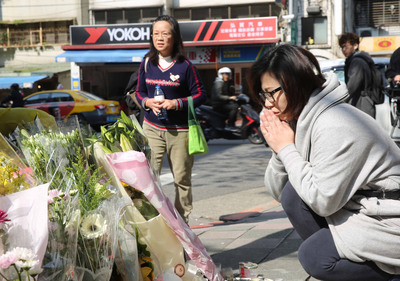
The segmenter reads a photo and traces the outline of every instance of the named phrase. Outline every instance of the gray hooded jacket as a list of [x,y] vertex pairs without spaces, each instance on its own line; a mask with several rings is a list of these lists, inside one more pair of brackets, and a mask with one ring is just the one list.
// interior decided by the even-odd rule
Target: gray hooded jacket
[[269,193],[279,202],[283,188],[288,180],[305,203],[319,215],[326,218],[333,236],[336,247],[341,257],[357,262],[372,260],[383,270],[392,274],[400,274],[400,200],[369,198],[354,194],[358,189],[389,190],[400,189],[400,150],[373,118],[345,102],[348,94],[345,84],[339,82],[335,74],[327,74],[324,88],[313,93],[298,119],[295,136],[295,143],[284,147],[279,153],[272,156],[265,173],[265,183]]

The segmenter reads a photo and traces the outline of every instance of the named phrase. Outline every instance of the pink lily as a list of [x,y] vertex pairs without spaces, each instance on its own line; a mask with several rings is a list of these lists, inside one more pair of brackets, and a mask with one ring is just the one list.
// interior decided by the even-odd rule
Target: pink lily
[[8,214],[4,211],[0,209],[0,223],[4,223],[10,221],[10,220],[6,218]]

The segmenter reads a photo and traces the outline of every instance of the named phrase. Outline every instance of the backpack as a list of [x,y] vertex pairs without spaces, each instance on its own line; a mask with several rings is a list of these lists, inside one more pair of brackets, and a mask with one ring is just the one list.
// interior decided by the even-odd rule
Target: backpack
[[383,82],[382,74],[380,70],[376,67],[374,63],[370,64],[367,60],[363,60],[366,61],[369,67],[371,72],[372,86],[368,89],[369,95],[372,100],[375,104],[381,104],[384,102],[385,92],[385,88]]
[[[128,83],[124,91],[126,95],[125,101],[129,109],[134,110],[140,109],[142,107],[141,106],[137,100],[135,95],[138,81],[138,78],[139,70],[138,70],[131,74],[131,75]],[[145,62],[145,72],[147,72],[147,64],[149,59],[150,58],[146,57]]]
[[136,110],[140,108],[140,106],[136,99],[136,98],[135,94],[138,80],[138,71],[135,71],[130,77],[129,81],[126,87],[124,92],[126,93],[125,100],[125,101],[127,105],[130,110]]

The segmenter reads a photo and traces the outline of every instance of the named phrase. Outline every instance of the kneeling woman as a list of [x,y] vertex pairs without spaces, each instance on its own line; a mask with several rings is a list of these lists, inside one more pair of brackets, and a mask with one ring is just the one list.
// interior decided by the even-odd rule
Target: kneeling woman
[[298,252],[299,260],[306,271],[315,278],[325,280],[356,281],[400,280],[400,247],[400,150],[373,118],[345,102],[348,94],[345,84],[339,82],[335,74],[322,74],[316,58],[308,51],[300,47],[285,44],[273,48],[252,66],[248,77],[253,95],[264,107],[261,116],[262,123],[261,128],[268,145],[274,152],[265,173],[265,184],[270,194],[281,203],[293,226],[304,241]]

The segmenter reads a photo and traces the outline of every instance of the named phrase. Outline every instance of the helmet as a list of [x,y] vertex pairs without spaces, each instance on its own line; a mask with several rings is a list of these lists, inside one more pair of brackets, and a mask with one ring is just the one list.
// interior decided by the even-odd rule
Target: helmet
[[15,91],[19,90],[19,84],[17,83],[13,83],[10,88],[12,89],[10,90],[17,90]]
[[231,73],[232,73],[230,69],[231,68],[225,67],[223,67],[219,69],[218,72],[218,77],[222,79],[222,74],[229,74],[229,78],[231,78]]

